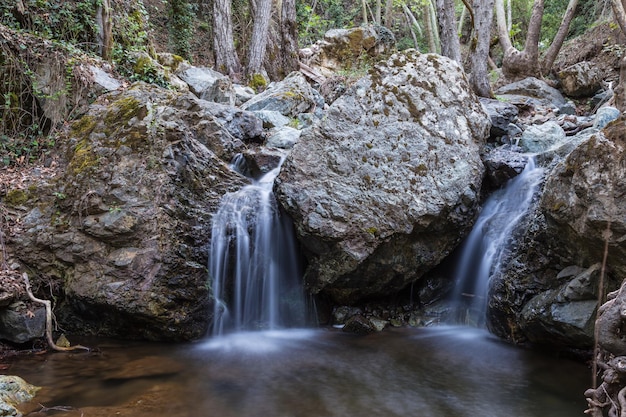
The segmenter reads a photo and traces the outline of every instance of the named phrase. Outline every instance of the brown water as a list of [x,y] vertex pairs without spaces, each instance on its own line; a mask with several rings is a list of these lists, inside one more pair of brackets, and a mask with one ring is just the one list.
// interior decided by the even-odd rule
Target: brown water
[[[394,329],[363,337],[348,335],[335,330],[302,330],[241,334],[185,345],[135,344],[89,341],[99,347],[100,353],[60,353],[17,359],[5,373],[23,376],[28,382],[44,387],[35,401],[50,409],[40,413],[32,412],[30,416],[120,416],[319,417],[391,417],[395,416],[440,417],[562,417],[582,416],[586,406],[583,393],[590,383],[590,371],[582,364],[513,347],[499,341],[482,330],[459,327],[438,327],[418,329]],[[42,408],[34,403],[27,411]]]

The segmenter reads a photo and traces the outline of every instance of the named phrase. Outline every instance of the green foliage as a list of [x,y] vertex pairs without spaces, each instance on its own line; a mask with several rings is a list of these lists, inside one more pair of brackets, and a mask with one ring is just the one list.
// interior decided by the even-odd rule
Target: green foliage
[[83,0],[75,1],[53,0],[22,0],[24,7],[24,14],[17,10],[15,0],[0,0],[0,23],[13,29],[26,31],[42,37],[76,45],[80,45],[81,49],[91,52],[97,52],[95,15],[101,0]]
[[188,60],[191,60],[191,40],[193,36],[193,22],[197,6],[190,3],[186,0],[169,0],[169,17],[171,24],[169,27],[170,35],[170,39],[174,52]]
[[303,47],[310,45],[317,40],[322,39],[324,34],[329,30],[335,28],[348,28],[358,25],[358,18],[361,12],[361,2],[343,2],[340,0],[320,0],[315,3],[315,11],[311,5],[301,2],[296,2],[296,9],[298,26],[299,42],[300,46]]
[[[554,0],[545,3],[541,32],[541,40],[544,46],[548,46],[554,38],[562,21],[563,15],[570,0]],[[580,0],[576,15],[570,25],[568,39],[580,35],[586,31],[599,16],[601,11],[596,0]]]

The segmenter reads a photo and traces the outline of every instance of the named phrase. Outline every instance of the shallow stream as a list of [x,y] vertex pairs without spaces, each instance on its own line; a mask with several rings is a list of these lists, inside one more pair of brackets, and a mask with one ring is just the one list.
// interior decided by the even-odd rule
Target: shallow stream
[[[28,410],[31,416],[140,416],[299,417],[377,417],[409,416],[426,417],[570,417],[582,414],[586,407],[583,393],[590,383],[590,371],[584,364],[511,346],[500,341],[483,330],[463,327],[433,327],[392,329],[367,336],[353,336],[334,330],[299,330],[240,333],[190,344],[169,345],[102,341],[79,341],[100,348],[98,353],[56,353],[15,359],[6,373],[22,376],[30,383],[44,387]],[[39,414],[40,404],[48,408]]]

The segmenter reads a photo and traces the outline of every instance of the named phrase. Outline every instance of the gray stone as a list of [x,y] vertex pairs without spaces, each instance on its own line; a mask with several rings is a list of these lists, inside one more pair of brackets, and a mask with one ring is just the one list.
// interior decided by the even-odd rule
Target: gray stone
[[175,73],[178,77],[188,84],[190,89],[196,96],[201,97],[204,92],[208,89],[219,79],[225,77],[225,75],[206,67],[197,67],[186,64],[181,64],[177,69]]
[[528,161],[528,156],[521,153],[521,148],[506,145],[501,147],[496,148],[489,152],[482,158],[485,165],[487,176],[492,186],[498,188],[502,186],[507,182],[522,172]]
[[235,105],[240,106],[249,100],[256,95],[255,90],[250,87],[237,84],[233,85],[236,100]]
[[531,125],[524,131],[519,141],[519,144],[525,152],[534,153],[540,153],[557,146],[561,144],[567,140],[566,134],[561,126],[557,122],[549,121],[540,125]]
[[316,71],[327,77],[333,77],[337,71],[362,67],[365,56],[371,61],[379,56],[391,53],[395,45],[395,38],[392,32],[385,27],[369,25],[346,29],[331,29],[324,35],[324,39],[303,51],[304,53],[301,57],[304,63],[312,67]]
[[266,146],[271,148],[290,149],[297,143],[300,137],[302,132],[299,130],[288,126],[284,126],[279,129],[267,139]]
[[94,77],[94,82],[100,86],[107,91],[113,91],[119,89],[122,85],[122,83],[111,75],[100,68],[95,66],[88,66]]
[[587,61],[583,61],[570,66],[558,72],[557,76],[560,82],[562,91],[568,96],[573,97],[588,97],[593,95],[601,88],[603,75],[601,71],[592,63]]
[[25,305],[18,309],[0,309],[0,339],[9,341],[15,343],[25,343],[42,337],[45,333],[46,314],[45,309],[41,307],[32,310],[32,312],[28,310]]
[[611,122],[619,118],[621,112],[616,108],[608,106],[604,107],[601,107],[596,113],[594,122],[593,127],[597,129],[602,129],[608,125]]
[[514,105],[503,101],[481,97],[480,101],[491,120],[492,125],[490,132],[490,138],[493,139],[500,137],[509,133],[508,130],[509,125],[517,120],[519,109]]
[[291,123],[292,119],[283,115],[279,111],[261,110],[252,112],[263,122],[263,127],[267,129],[280,128],[287,125]]
[[227,77],[223,77],[215,80],[214,83],[201,92],[200,98],[205,100],[222,104],[229,106],[234,106],[236,102],[236,95],[231,80]]
[[244,110],[253,111],[263,110],[276,111],[290,118],[296,118],[299,114],[319,110],[323,110],[323,97],[311,87],[302,73],[298,72],[293,72],[282,81],[270,85],[264,92],[255,96],[246,102],[240,107]]
[[559,108],[565,104],[566,100],[560,92],[543,81],[533,77],[529,77],[521,80],[498,88],[495,93],[497,95],[513,95],[524,96],[536,99],[543,105],[549,105],[556,108]]
[[345,326],[341,329],[345,332],[360,335],[364,335],[372,333],[376,331],[376,329],[372,322],[367,318],[359,314],[352,316],[347,320]]
[[479,154],[479,145],[487,138],[490,125],[489,118],[469,87],[460,67],[451,60],[435,55],[410,52],[396,55],[374,67],[368,76],[361,79],[350,90],[331,105],[321,122],[306,130],[285,161],[275,186],[278,199],[294,220],[298,237],[306,250],[309,260],[304,279],[312,293],[323,292],[339,303],[349,303],[366,296],[390,294],[416,280],[442,260],[458,243],[473,221],[484,169]]

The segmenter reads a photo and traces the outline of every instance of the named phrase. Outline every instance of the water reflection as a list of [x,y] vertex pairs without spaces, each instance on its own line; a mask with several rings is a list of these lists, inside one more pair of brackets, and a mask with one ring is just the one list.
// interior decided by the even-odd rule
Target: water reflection
[[519,349],[500,342],[483,330],[460,327],[440,327],[421,329],[395,329],[364,337],[358,337],[331,330],[291,330],[238,334],[185,346],[149,345],[101,346],[101,354],[52,354],[42,358],[27,358],[15,362],[7,372],[22,376],[30,382],[48,387],[37,400],[48,407],[60,405],[78,407],[85,416],[154,416],[287,417],[338,416],[502,417],[567,416],[580,415],[585,408],[583,392],[589,383],[589,371],[584,365]]

